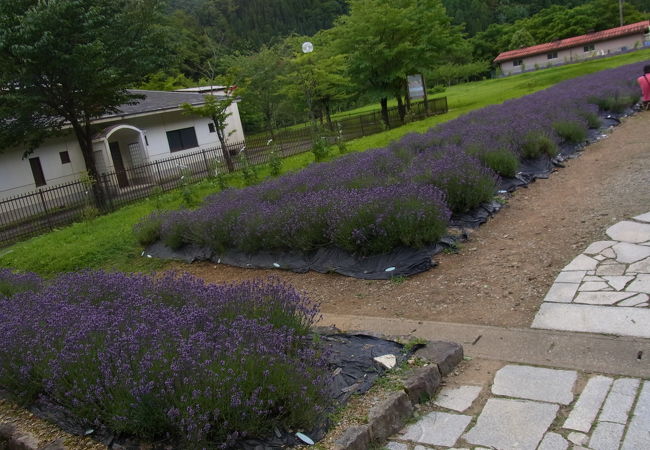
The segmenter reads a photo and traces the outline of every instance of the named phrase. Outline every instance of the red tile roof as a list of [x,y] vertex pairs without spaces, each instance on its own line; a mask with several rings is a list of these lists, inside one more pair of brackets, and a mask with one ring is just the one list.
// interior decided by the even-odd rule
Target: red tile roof
[[645,21],[584,35],[560,40],[552,42],[504,52],[498,55],[494,62],[501,62],[549,52],[567,48],[576,47],[595,42],[607,40],[626,35],[646,32],[650,26],[650,20]]

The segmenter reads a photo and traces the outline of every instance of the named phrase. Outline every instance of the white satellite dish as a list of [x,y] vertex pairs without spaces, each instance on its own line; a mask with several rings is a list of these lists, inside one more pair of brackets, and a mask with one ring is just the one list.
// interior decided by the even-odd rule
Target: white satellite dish
[[303,53],[312,53],[314,48],[312,43],[310,42],[304,42],[302,45],[302,49]]

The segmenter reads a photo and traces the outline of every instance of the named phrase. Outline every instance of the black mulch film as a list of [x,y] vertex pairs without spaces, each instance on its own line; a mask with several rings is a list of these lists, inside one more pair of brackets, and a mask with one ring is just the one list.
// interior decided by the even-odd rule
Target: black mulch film
[[[331,376],[329,395],[334,404],[323,416],[312,430],[282,430],[276,429],[273,435],[241,440],[230,447],[245,450],[257,450],[289,448],[303,443],[295,434],[300,431],[314,441],[322,440],[331,425],[328,416],[335,408],[345,404],[352,395],[362,394],[368,391],[387,368],[373,359],[388,354],[396,356],[396,366],[401,364],[411,355],[405,350],[403,345],[393,341],[362,334],[343,334],[338,332],[334,334],[319,334],[327,360]],[[28,409],[37,416],[55,424],[61,429],[71,434],[82,436],[87,435],[112,449],[127,450],[141,450],[142,441],[114,435],[108,428],[96,426],[89,427],[77,418],[68,410],[50,401],[42,396]],[[180,450],[184,447],[172,442],[148,443],[146,447],[155,450]]]
[[[448,235],[436,244],[420,249],[402,247],[381,255],[365,256],[355,255],[337,248],[324,248],[314,252],[285,251],[265,252],[249,254],[234,249],[217,255],[208,249],[189,246],[176,250],[167,247],[160,241],[146,248],[144,254],[149,257],[183,261],[189,263],[200,261],[210,261],[217,264],[224,264],[244,268],[271,269],[282,269],[304,274],[311,270],[322,273],[335,273],[360,279],[375,280],[386,280],[398,277],[408,277],[428,270],[436,265],[431,257],[466,238],[466,233],[462,232],[454,235]],[[519,173],[513,178],[501,178],[499,194],[505,195],[519,188],[526,187],[537,179],[545,179],[559,167],[564,167],[563,162],[576,157],[588,145],[602,139],[603,131],[620,124],[619,118],[633,113],[631,109],[620,115],[608,115],[602,118],[603,126],[597,130],[589,130],[588,137],[585,143],[561,146],[559,154],[555,158],[545,157],[534,160],[526,160],[520,163]],[[470,212],[452,216],[450,226],[457,228],[475,228],[481,225],[502,208],[501,202],[493,201],[482,205]]]

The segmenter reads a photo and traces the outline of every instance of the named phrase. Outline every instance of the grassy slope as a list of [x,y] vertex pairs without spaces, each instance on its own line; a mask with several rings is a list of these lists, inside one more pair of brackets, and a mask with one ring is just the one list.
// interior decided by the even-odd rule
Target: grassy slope
[[[0,267],[34,271],[47,276],[61,272],[89,268],[100,268],[130,271],[151,271],[162,267],[166,263],[141,256],[141,249],[135,240],[131,231],[133,225],[156,209],[173,209],[182,206],[182,197],[178,191],[162,195],[156,199],[150,199],[128,206],[108,215],[86,222],[73,225],[29,240],[0,251]],[[450,120],[472,110],[528,94],[551,86],[563,80],[609,68],[643,60],[650,60],[650,50],[642,50],[629,54],[497,79],[471,83],[450,87],[446,93],[451,111],[447,114],[433,117],[382,133],[355,140],[347,144],[350,150],[359,151],[381,147],[410,132],[422,132],[439,123]],[[311,152],[285,159],[283,166],[284,171],[299,170],[314,161]],[[191,187],[194,198],[199,199],[218,190],[214,182],[206,180]],[[243,182],[237,174],[229,179],[230,186],[242,186]],[[260,178],[268,176],[268,168],[260,168]],[[363,108],[374,109],[374,105]]]

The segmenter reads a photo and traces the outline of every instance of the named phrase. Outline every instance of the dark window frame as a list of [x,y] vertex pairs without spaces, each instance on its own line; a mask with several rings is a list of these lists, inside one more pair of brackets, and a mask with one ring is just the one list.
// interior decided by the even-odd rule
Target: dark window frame
[[517,59],[513,60],[513,66],[518,67],[523,65],[523,59]]
[[59,152],[60,160],[61,160],[61,164],[70,164],[71,162],[70,156],[68,150]]
[[586,54],[586,52],[595,51],[595,44],[589,44],[584,46],[583,45],[583,50]]
[[195,129],[192,125],[192,127],[185,128],[168,131],[166,133],[169,146],[171,153],[199,147]]
[[558,53],[557,51],[554,51],[547,53],[547,60],[558,59]]
[[213,122],[209,122],[208,125],[209,133],[214,133],[216,132],[216,128],[214,123]]

